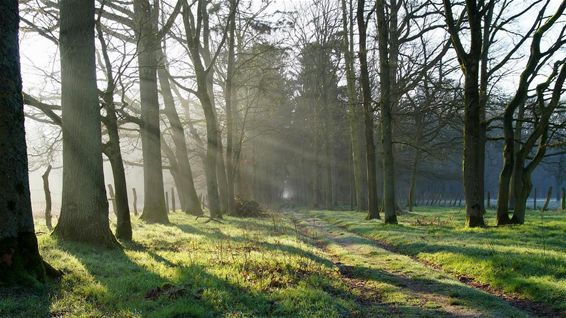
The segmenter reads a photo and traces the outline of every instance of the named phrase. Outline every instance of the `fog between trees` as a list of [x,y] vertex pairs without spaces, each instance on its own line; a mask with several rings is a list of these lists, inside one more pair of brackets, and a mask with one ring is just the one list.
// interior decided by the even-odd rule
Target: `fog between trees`
[[[475,1],[325,0],[281,4],[276,1],[145,0],[123,1],[21,1],[6,1],[1,4],[2,74],[8,74],[2,88],[2,143],[1,178],[12,185],[0,197],[0,204],[9,205],[19,195],[15,209],[1,210],[0,215],[7,220],[0,227],[0,252],[21,253],[20,249],[35,249],[26,166],[29,157],[35,215],[44,214],[42,175],[49,166],[54,234],[62,239],[119,247],[117,239],[132,240],[131,219],[136,208],[144,222],[168,224],[168,211],[174,206],[187,213],[220,221],[223,215],[237,215],[236,201],[253,200],[269,209],[350,209],[367,212],[367,218],[395,224],[398,216],[420,204],[436,200],[465,205],[468,227],[483,227],[487,205],[496,207],[497,225],[522,224],[534,188],[542,198],[552,185],[552,197],[564,204],[566,122],[563,93],[566,79],[564,1],[479,0]],[[26,115],[27,157],[24,145],[22,108]],[[110,213],[117,218],[117,230],[112,234],[109,224]],[[23,72],[23,101],[21,97],[19,62]],[[18,59],[17,13],[21,48]],[[34,255],[35,269],[43,267]]]

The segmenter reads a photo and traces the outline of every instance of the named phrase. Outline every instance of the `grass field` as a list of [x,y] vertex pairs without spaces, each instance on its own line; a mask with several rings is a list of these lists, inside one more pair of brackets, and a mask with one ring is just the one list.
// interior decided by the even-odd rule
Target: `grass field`
[[[276,214],[260,219],[240,219],[228,217],[222,223],[208,222],[177,212],[170,215],[171,225],[146,224],[134,219],[134,243],[123,243],[124,250],[109,250],[76,243],[60,242],[48,234],[44,225],[37,226],[41,254],[48,262],[65,272],[63,278],[34,289],[0,287],[0,317],[242,317],[529,317],[527,313],[494,296],[461,283],[450,274],[441,272],[402,254],[407,254],[438,265],[447,271],[465,274],[478,281],[543,302],[559,310],[565,310],[565,244],[566,216],[545,216],[543,228],[536,214],[530,214],[525,227],[464,230],[462,212],[427,208],[413,214],[400,217],[401,225],[388,227],[377,221],[363,221],[364,214],[356,212],[312,211]],[[397,249],[399,253],[381,248],[370,239],[383,241]],[[329,221],[316,227],[309,226],[315,218]]]
[[[525,225],[474,229],[463,228],[465,216],[463,209],[416,207],[416,212],[399,217],[400,225],[384,225],[382,221],[364,221],[365,214],[358,212],[312,211],[308,213],[367,238],[376,240],[403,254],[415,257],[420,260],[440,267],[445,271],[458,275],[463,275],[479,284],[485,284],[496,289],[545,304],[566,315],[566,213],[531,211],[527,215]],[[494,212],[490,211],[486,214],[488,224],[495,225]]]
[[[172,224],[167,226],[134,222],[134,243],[124,244],[124,250],[108,250],[75,243],[59,242],[47,234],[39,234],[40,251],[46,260],[66,273],[60,282],[52,282],[43,288],[34,290],[0,289],[0,317],[219,317],[258,317],[277,316],[300,317],[338,317],[355,310],[355,298],[341,282],[333,264],[316,249],[300,240],[290,225],[278,217],[259,220],[229,218],[222,224],[211,222],[203,225],[205,219],[198,220],[178,212],[170,215]],[[37,232],[46,232],[45,228],[38,226]]]

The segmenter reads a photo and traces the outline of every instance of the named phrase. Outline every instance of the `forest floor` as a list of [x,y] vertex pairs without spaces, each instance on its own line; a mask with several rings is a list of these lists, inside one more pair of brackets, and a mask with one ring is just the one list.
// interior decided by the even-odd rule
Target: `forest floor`
[[[564,280],[564,237],[555,233],[566,227],[566,215],[545,220],[544,252],[537,224],[507,229],[464,230],[461,225],[461,212],[428,208],[416,213],[400,217],[401,225],[388,227],[377,221],[363,221],[364,214],[356,212],[314,211],[274,213],[264,218],[225,218],[222,223],[210,222],[177,212],[170,214],[171,225],[146,224],[134,219],[134,243],[122,242],[124,250],[110,250],[77,243],[61,242],[50,236],[42,224],[36,225],[41,253],[48,262],[65,272],[63,279],[35,288],[0,288],[0,317],[322,317],[514,317],[549,316],[563,308]],[[518,300],[526,297],[541,301],[541,295],[530,296],[522,280],[506,276],[518,290],[507,290],[505,284],[497,285],[475,272],[492,271],[499,256],[507,269],[519,266],[518,272],[537,271],[533,278],[540,293],[552,297],[539,307],[533,302]],[[501,269],[495,273],[508,275],[506,270]],[[521,250],[531,246],[528,253]],[[527,222],[535,222],[530,215]],[[519,292],[519,296],[507,297]]]

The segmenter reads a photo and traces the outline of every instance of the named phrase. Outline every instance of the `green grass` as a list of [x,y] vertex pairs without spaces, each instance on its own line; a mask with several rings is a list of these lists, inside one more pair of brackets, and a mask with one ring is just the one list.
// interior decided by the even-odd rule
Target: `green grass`
[[[40,289],[0,288],[0,317],[251,317],[341,317],[357,310],[356,298],[342,282],[334,265],[320,251],[299,238],[290,223],[278,217],[260,220],[227,218],[223,224],[212,222],[203,225],[204,219],[197,220],[178,212],[170,215],[172,224],[167,226],[134,222],[134,243],[124,243],[124,250],[109,250],[76,243],[60,242],[47,234],[38,235],[41,255],[49,262],[66,273],[59,282],[51,282]],[[47,232],[44,227],[37,225],[37,232]],[[161,293],[156,288],[166,290]]]
[[[261,219],[239,219],[227,217],[222,224],[214,222],[205,223],[179,212],[170,214],[171,225],[146,224],[134,219],[134,243],[123,243],[124,250],[110,250],[77,243],[61,242],[50,236],[43,225],[37,225],[40,252],[46,260],[66,273],[60,281],[51,281],[40,289],[0,288],[0,317],[331,317],[450,317],[454,316],[495,317],[527,317],[524,312],[495,297],[454,280],[452,276],[432,269],[406,256],[379,248],[370,238],[385,241],[403,253],[438,264],[448,271],[464,273],[480,281],[548,303],[561,311],[564,307],[564,243],[565,215],[545,217],[545,240],[542,246],[541,228],[534,214],[529,214],[528,225],[514,228],[464,229],[462,212],[433,209],[421,210],[417,214],[400,217],[401,225],[388,227],[377,221],[364,221],[362,213],[317,211],[289,215],[277,214]],[[338,225],[311,226],[308,216],[316,216]]]
[[[487,284],[499,290],[520,295],[525,298],[548,305],[558,311],[566,313],[566,213],[554,212],[545,212],[542,219],[539,211],[529,211],[524,225],[473,229],[464,228],[465,213],[462,209],[418,207],[414,213],[398,217],[400,225],[384,225],[382,221],[364,221],[365,214],[357,212],[313,211],[306,213],[337,225],[364,237],[380,241],[392,247],[399,252],[439,266],[444,270],[459,275],[464,275],[481,284]],[[494,211],[489,211],[486,216],[488,224],[495,224]]]

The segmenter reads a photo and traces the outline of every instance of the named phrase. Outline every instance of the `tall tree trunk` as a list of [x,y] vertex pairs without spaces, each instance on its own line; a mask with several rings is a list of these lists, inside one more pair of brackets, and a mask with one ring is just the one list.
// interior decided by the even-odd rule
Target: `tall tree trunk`
[[[235,169],[234,154],[234,133],[235,129],[234,124],[234,110],[236,109],[235,104],[233,79],[235,71],[235,39],[236,15],[234,14],[229,22],[230,24],[228,30],[228,55],[225,88],[226,125],[227,146],[226,147],[226,172],[228,205],[226,211],[229,214],[234,214],[234,203]],[[229,0],[232,7],[236,6],[236,0]]]
[[362,211],[363,207],[363,186],[362,175],[363,171],[362,167],[360,150],[361,144],[359,134],[359,121],[358,117],[359,112],[357,105],[358,98],[356,92],[356,80],[354,71],[353,40],[353,29],[351,11],[351,2],[348,8],[346,4],[346,0],[341,0],[342,9],[343,35],[343,46],[347,84],[349,124],[350,128],[351,156],[351,160],[353,167],[355,205],[356,211]]
[[515,196],[514,192],[515,182],[519,187],[521,180],[519,179],[515,179],[514,175],[519,175],[519,173],[515,170],[518,166],[514,164],[517,159],[517,153],[521,146],[523,122],[525,108],[525,104],[518,107],[518,112],[515,125],[514,134],[514,140],[513,166],[512,175],[510,180],[509,199],[509,208],[514,210],[515,206]]
[[367,59],[366,36],[366,26],[364,10],[365,6],[365,0],[359,0],[357,10],[357,22],[359,30],[359,51],[360,71],[361,75],[360,80],[362,91],[364,114],[366,149],[366,158],[368,189],[368,214],[367,219],[379,219],[379,204],[377,192],[376,160],[375,156],[373,107],[371,103],[371,91]]
[[8,0],[0,2],[0,70],[3,78],[0,82],[0,134],[0,147],[3,152],[0,158],[0,180],[2,180],[2,191],[0,191],[0,233],[0,284],[31,284],[44,281],[46,275],[44,266],[38,249],[33,220],[29,187],[27,154],[24,125],[24,118],[21,75],[20,70],[18,33],[19,23],[18,0]]
[[102,155],[101,124],[97,87],[94,37],[95,13],[94,1],[61,0],[60,5],[60,36],[62,127],[63,133],[63,176],[61,213],[53,234],[65,240],[72,240],[113,247],[120,246],[109,228],[108,209],[104,180]]
[[156,38],[156,32],[154,28],[153,17],[154,13],[148,0],[134,0],[134,9],[136,30],[140,88],[141,116],[142,123],[141,130],[144,176],[144,207],[141,217],[144,221],[152,223],[169,223],[165,204],[161,152],[161,148],[157,78],[157,60],[156,55],[159,43]]
[[[118,122],[113,97],[114,87],[112,83],[104,94],[103,98],[107,114],[103,121],[107,129],[109,140],[103,147],[103,151],[109,160],[111,165],[114,183],[116,190],[115,196],[113,200],[113,208],[117,218],[116,237],[128,241],[132,239],[132,231],[127,191],[127,186],[124,165],[122,158],[120,146],[120,139],[118,129]],[[110,63],[107,55],[108,63]],[[113,78],[109,80],[113,82]]]
[[47,228],[51,231],[52,229],[52,201],[50,188],[49,183],[49,177],[52,167],[53,166],[49,165],[48,166],[45,172],[42,176],[44,192],[45,196],[46,207],[45,208],[45,219]]
[[483,105],[485,97],[484,86],[480,86],[480,72],[483,81],[487,73],[480,69],[481,63],[487,53],[483,36],[482,19],[486,14],[485,8],[481,7],[477,1],[466,1],[465,11],[468,21],[468,29],[470,37],[469,44],[469,52],[466,52],[459,35],[461,28],[455,20],[453,14],[451,1],[445,0],[443,2],[448,31],[450,34],[452,45],[458,57],[464,77],[464,136],[463,169],[464,191],[466,203],[466,225],[470,227],[485,227],[484,214],[484,171],[485,149],[485,116]]
[[380,72],[380,96],[382,144],[383,152],[383,205],[385,217],[385,223],[390,224],[396,224],[395,177],[393,146],[392,123],[392,92],[395,82],[395,77],[396,51],[393,42],[397,40],[394,35],[396,26],[396,11],[397,6],[396,1],[391,1],[390,6],[390,23],[389,27],[386,16],[384,0],[376,0],[376,9],[378,29],[378,40]]
[[[217,171],[218,141],[219,136],[217,120],[213,102],[209,93],[208,82],[209,84],[208,74],[212,69],[202,63],[201,52],[200,34],[194,34],[201,31],[193,27],[194,17],[191,12],[191,8],[185,2],[182,12],[183,20],[186,33],[188,47],[195,71],[197,86],[197,95],[203,109],[206,123],[207,137],[205,170],[206,178],[206,184],[208,196],[208,207],[211,217],[219,217],[222,215],[218,190]],[[203,1],[198,1],[197,18],[202,23],[202,17],[206,12],[206,6]]]
[[196,190],[193,179],[192,169],[189,160],[184,130],[181,121],[177,112],[168,76],[166,56],[164,55],[162,50],[160,50],[161,62],[158,72],[160,85],[165,107],[165,113],[171,125],[173,141],[175,145],[175,155],[178,167],[179,181],[178,187],[179,191],[179,197],[182,198],[182,209],[186,212],[195,215],[202,215],[203,213]]
[[[210,28],[209,15],[206,8],[207,2],[200,2],[201,15],[202,19],[203,40],[202,51],[201,55],[207,67],[210,67],[209,71],[204,74],[206,78],[206,87],[211,105],[211,109],[214,114],[216,121],[216,156],[215,162],[216,164],[216,172],[218,191],[220,209],[218,213],[214,217],[221,218],[226,211],[229,204],[227,184],[226,169],[224,160],[223,143],[218,117],[216,113],[216,106],[214,94],[214,70],[213,66],[214,62],[210,48]],[[232,20],[235,13],[235,7],[230,7],[232,13],[228,20]]]
[[468,66],[465,76],[465,110],[464,119],[465,123],[464,132],[464,154],[463,165],[464,187],[466,206],[466,225],[470,227],[481,227],[485,226],[484,216],[484,201],[483,184],[482,151],[484,151],[481,135],[481,112],[478,82],[478,71],[477,64],[472,64]]

